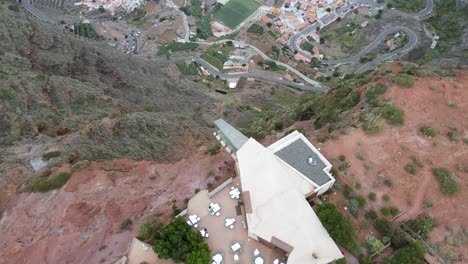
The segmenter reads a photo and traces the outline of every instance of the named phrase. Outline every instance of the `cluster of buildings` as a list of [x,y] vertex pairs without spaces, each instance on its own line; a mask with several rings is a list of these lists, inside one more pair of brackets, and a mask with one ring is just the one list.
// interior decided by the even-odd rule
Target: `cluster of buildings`
[[80,2],[76,2],[74,6],[78,6],[88,8],[88,11],[98,10],[102,8],[107,12],[113,15],[114,14],[120,11],[127,13],[131,12],[146,2],[146,0],[81,0]]
[[295,31],[299,31],[303,29],[312,23],[334,11],[335,9],[340,7],[344,5],[345,0],[286,0],[283,5],[281,9],[281,17],[284,23],[290,28]]

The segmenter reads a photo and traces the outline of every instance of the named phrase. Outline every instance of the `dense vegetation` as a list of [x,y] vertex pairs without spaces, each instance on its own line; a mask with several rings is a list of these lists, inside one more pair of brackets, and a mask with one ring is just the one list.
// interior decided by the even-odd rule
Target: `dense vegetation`
[[391,256],[385,259],[383,263],[386,264],[398,264],[407,263],[416,264],[420,264],[424,263],[424,256],[426,252],[425,248],[421,245],[416,242],[398,250]]
[[369,133],[374,133],[379,132],[383,125],[384,118],[389,123],[393,125],[399,125],[403,124],[404,120],[404,112],[400,109],[395,106],[392,101],[383,101],[379,99],[379,96],[384,93],[387,89],[386,85],[382,84],[377,84],[377,85],[369,87],[366,93],[366,98],[367,108],[361,112],[360,118],[363,123],[363,130]]
[[181,218],[175,218],[166,226],[161,229],[153,246],[153,250],[158,253],[158,256],[163,259],[171,259],[177,263],[183,262],[187,264],[196,264],[209,263],[211,253],[208,245],[204,242],[202,237],[195,231]]
[[434,0],[435,9],[429,21],[432,26],[440,37],[436,50],[443,54],[449,52],[451,46],[460,44],[462,41],[461,37],[463,34],[463,29],[468,25],[468,21],[466,18],[466,14],[468,14],[468,4],[459,1],[459,6],[456,0]]
[[355,87],[365,84],[370,80],[371,76],[363,75],[347,75],[344,79],[335,84],[328,94],[324,95],[319,93],[306,93],[301,97],[295,110],[295,116],[297,120],[307,120],[313,118],[315,119],[314,123],[317,128],[320,128],[329,123],[333,124],[341,120],[343,112],[350,110],[353,107],[360,101],[360,96],[359,92],[354,90]]
[[408,227],[420,236],[421,238],[426,239],[428,238],[430,233],[433,229],[436,223],[434,218],[428,217],[429,216],[425,216],[423,217],[419,217],[415,219],[410,220],[405,223]]
[[344,247],[352,253],[358,255],[362,252],[356,238],[354,229],[350,221],[345,218],[338,210],[335,205],[328,203],[324,203],[316,207],[316,212],[320,220],[330,235],[336,242]]
[[211,26],[209,17],[205,16],[204,15],[201,19],[196,22],[197,29],[197,33],[196,37],[203,39],[205,39],[211,36],[213,36],[213,34]]
[[445,168],[439,167],[441,168],[433,168],[432,171],[433,175],[437,178],[440,184],[442,192],[448,195],[453,195],[457,194],[460,190],[460,188],[459,184],[455,175],[451,173]]

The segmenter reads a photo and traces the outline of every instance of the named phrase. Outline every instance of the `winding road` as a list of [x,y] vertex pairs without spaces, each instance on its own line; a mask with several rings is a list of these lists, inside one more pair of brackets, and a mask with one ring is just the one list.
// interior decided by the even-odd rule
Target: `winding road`
[[[379,34],[377,38],[357,54],[344,59],[336,60],[322,60],[322,64],[338,66],[339,65],[354,63],[358,62],[363,57],[378,46],[388,35],[401,31],[405,32],[409,38],[409,42],[404,46],[398,49],[378,57],[372,61],[365,64],[358,68],[354,73],[362,73],[376,66],[386,60],[403,55],[414,48],[418,42],[417,34],[412,30],[403,26],[395,26],[397,27],[388,28]],[[331,23],[330,21],[324,23],[319,20],[297,33],[291,38],[289,43],[293,50],[310,59],[313,58],[312,54],[300,48],[300,43],[304,38],[318,27],[322,27]],[[433,0],[427,0],[425,8],[417,13],[404,13],[397,10],[391,9],[391,12],[395,12],[401,15],[408,16],[419,19],[430,14],[433,9]],[[348,3],[348,4],[341,8],[336,14],[332,14],[333,20],[344,15],[351,10],[358,7]],[[354,2],[360,6],[370,6],[376,8],[384,8],[385,4],[380,4],[376,2],[367,0],[359,0]]]
[[271,76],[261,73],[243,72],[229,73],[223,73],[210,64],[200,58],[193,56],[187,57],[172,57],[168,59],[162,58],[158,58],[153,61],[163,62],[186,61],[193,61],[204,67],[208,72],[214,76],[218,76],[223,79],[234,79],[243,77],[248,78],[253,78],[266,80],[281,84],[301,90],[306,91],[313,91],[324,92],[329,88],[323,85],[317,86],[313,85],[301,84],[285,80],[275,77]]
[[[292,67],[284,63],[271,59],[263,52],[255,46],[233,40],[226,39],[214,42],[195,42],[202,45],[211,45],[223,43],[230,41],[237,44],[241,44],[251,48],[264,59],[273,61],[279,65],[286,67],[287,69],[301,78],[308,84],[300,84],[288,81],[260,73],[251,73],[247,72],[233,73],[223,73],[205,61],[197,57],[184,57],[172,58],[169,60],[192,60],[205,67],[211,74],[216,75],[224,79],[246,77],[258,78],[282,84],[302,90],[317,91],[325,91],[329,88],[316,81],[311,79]],[[357,54],[341,60],[323,60],[322,63],[327,65],[338,66],[338,65],[355,63],[374,49],[389,35],[401,31],[405,32],[409,36],[409,41],[405,46],[381,56],[359,67],[355,72],[362,73],[377,66],[382,62],[393,58],[401,56],[415,47],[418,42],[417,34],[409,28],[402,26],[396,26],[384,30],[376,39]],[[301,49],[299,44],[304,38],[318,27],[321,28],[331,23],[339,17],[343,16],[355,8],[366,6],[383,9],[386,6],[371,0],[356,0],[352,2],[348,2],[334,13],[310,25],[290,38],[290,47],[311,60],[312,54]],[[420,19],[430,14],[434,8],[433,0],[427,0],[426,7],[418,13],[405,13],[391,8],[390,12],[395,12],[402,16],[408,16],[416,19]],[[21,6],[32,15],[43,21],[54,23],[54,21],[27,1],[21,1]],[[190,42],[187,16],[171,0],[167,0],[166,5],[174,9],[173,13],[178,13],[183,16],[183,22],[185,29],[184,42]]]

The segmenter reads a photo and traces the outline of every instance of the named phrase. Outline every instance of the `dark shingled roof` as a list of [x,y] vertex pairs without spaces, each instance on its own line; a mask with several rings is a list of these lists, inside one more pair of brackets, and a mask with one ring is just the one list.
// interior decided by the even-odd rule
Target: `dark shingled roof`
[[[280,150],[275,153],[276,155],[305,176],[315,183],[320,186],[326,183],[332,179],[322,170],[327,166],[320,158],[302,139],[297,139],[297,140]],[[316,165],[309,164],[309,158],[312,158],[316,161]]]

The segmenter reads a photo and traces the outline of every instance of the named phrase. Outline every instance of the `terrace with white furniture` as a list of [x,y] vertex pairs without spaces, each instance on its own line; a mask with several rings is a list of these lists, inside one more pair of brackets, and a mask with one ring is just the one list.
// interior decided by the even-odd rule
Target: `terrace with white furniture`
[[282,253],[272,249],[249,237],[247,233],[247,228],[245,216],[245,211],[242,205],[242,201],[239,178],[234,178],[233,182],[212,196],[205,190],[201,191],[192,198],[188,203],[186,219],[195,230],[197,230],[208,244],[212,252],[211,264],[256,263],[284,263],[283,257]]

